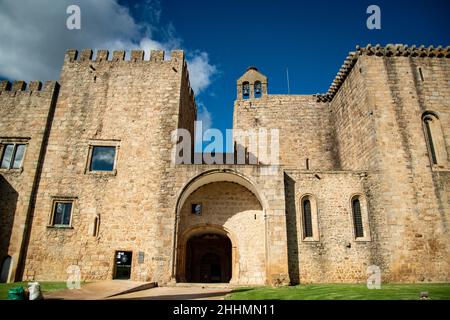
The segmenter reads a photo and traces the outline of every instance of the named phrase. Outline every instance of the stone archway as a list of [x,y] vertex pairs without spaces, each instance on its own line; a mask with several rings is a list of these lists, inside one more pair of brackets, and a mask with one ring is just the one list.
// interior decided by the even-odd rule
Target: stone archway
[[234,237],[224,227],[213,225],[198,225],[188,230],[181,235],[179,240],[177,269],[176,278],[177,282],[210,283],[210,282],[233,283],[238,271],[238,253]]
[[284,200],[283,194],[276,190],[283,190],[283,181],[280,175],[274,176],[274,180],[270,187],[258,179],[253,180],[243,173],[230,168],[216,168],[193,176],[178,192],[174,209],[175,214],[172,243],[172,257],[170,261],[171,277],[172,282],[186,282],[185,267],[186,246],[189,232],[202,227],[209,228],[215,226],[219,232],[225,232],[232,242],[232,277],[229,283],[241,285],[289,284],[286,238],[286,222]]
[[[236,284],[264,284],[266,280],[266,220],[264,212],[266,201],[251,181],[235,172],[222,170],[220,171],[206,172],[192,180],[185,187],[179,197],[177,208],[177,213],[174,254],[173,279],[177,282],[195,282],[202,281],[199,269],[192,271],[190,266],[192,259],[188,254],[192,249],[188,242],[192,237],[197,237],[198,242],[201,242],[199,238],[209,235],[221,239],[229,239],[231,243],[231,260],[224,251],[217,257],[209,257],[211,261],[215,260],[220,262],[209,262],[210,266],[204,266],[206,273],[210,272],[211,264],[220,264],[220,274],[221,282],[228,282]],[[207,254],[205,246],[198,246],[193,250],[197,252],[196,263],[201,264],[201,254]],[[212,279],[207,275],[205,281],[217,282],[217,276]],[[227,273],[230,268],[231,278]],[[197,207],[201,208],[197,213]]]

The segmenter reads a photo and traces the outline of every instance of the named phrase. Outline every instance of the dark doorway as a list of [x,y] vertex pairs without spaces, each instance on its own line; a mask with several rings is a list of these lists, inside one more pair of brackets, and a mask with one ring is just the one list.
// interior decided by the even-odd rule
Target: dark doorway
[[12,258],[9,256],[7,256],[4,260],[2,264],[0,278],[0,283],[5,283],[7,282],[10,269],[11,265]]
[[126,280],[130,279],[131,272],[132,256],[132,252],[128,251],[116,251],[115,258],[115,266],[114,279],[119,279]]
[[209,233],[192,237],[188,240],[186,250],[186,279],[188,282],[201,283],[227,283],[230,281],[232,272],[231,261],[232,257],[231,242],[227,236]]
[[0,260],[2,271],[1,282],[6,282],[6,278],[8,277],[11,260],[8,249],[10,248],[12,232],[16,216],[16,209],[18,201],[18,193],[10,183],[0,174],[0,247]]

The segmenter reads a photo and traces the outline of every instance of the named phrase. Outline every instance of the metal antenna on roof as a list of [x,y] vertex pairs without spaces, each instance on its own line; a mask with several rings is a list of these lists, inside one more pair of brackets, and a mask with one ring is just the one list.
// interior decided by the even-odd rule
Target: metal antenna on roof
[[287,82],[288,95],[289,93],[290,95],[290,86],[289,75],[288,68],[286,68]]

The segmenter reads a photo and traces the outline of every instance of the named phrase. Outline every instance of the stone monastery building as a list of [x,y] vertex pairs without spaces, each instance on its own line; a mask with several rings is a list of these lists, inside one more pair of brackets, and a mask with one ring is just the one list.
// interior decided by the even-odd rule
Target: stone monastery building
[[93,50],[67,50],[59,82],[0,82],[0,246],[1,280],[65,280],[79,271],[82,280],[125,279],[157,282],[161,285],[183,282],[208,282],[281,285],[301,283],[366,282],[370,271],[380,267],[382,282],[450,282],[450,47],[367,46],[350,53],[326,94],[310,95],[269,95],[267,78],[254,67],[249,68],[237,82],[237,96],[234,106],[233,129],[279,129],[279,164],[274,166],[258,159],[251,164],[248,146],[244,144],[245,162],[240,164],[173,164],[172,159],[173,144],[171,133],[177,129],[186,129],[193,134],[197,110],[183,51],[172,51],[166,60],[162,51],[152,51],[150,59],[144,59],[144,51],[133,51],[127,60],[124,51],[115,51],[111,58],[106,50],[97,51],[93,60]]

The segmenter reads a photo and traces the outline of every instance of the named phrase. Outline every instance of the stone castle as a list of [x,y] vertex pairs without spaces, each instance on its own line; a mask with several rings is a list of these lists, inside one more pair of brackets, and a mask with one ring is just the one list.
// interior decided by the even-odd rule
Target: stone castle
[[237,98],[234,104],[233,129],[279,129],[279,163],[269,175],[263,162],[236,164],[172,164],[172,131],[184,128],[193,134],[197,110],[183,51],[172,51],[168,60],[162,51],[152,51],[148,60],[142,51],[132,51],[128,60],[124,52],[99,50],[94,59],[92,50],[66,52],[59,82],[0,82],[0,257],[2,281],[27,280],[62,280],[79,277],[84,280],[127,279],[157,282],[162,285],[180,282],[217,282],[241,285],[352,282],[366,282],[371,270],[379,268],[382,282],[450,282],[450,48],[396,45],[378,46],[367,45],[350,53],[326,94],[308,95],[269,95],[267,78],[254,67],[249,68],[237,82]]

